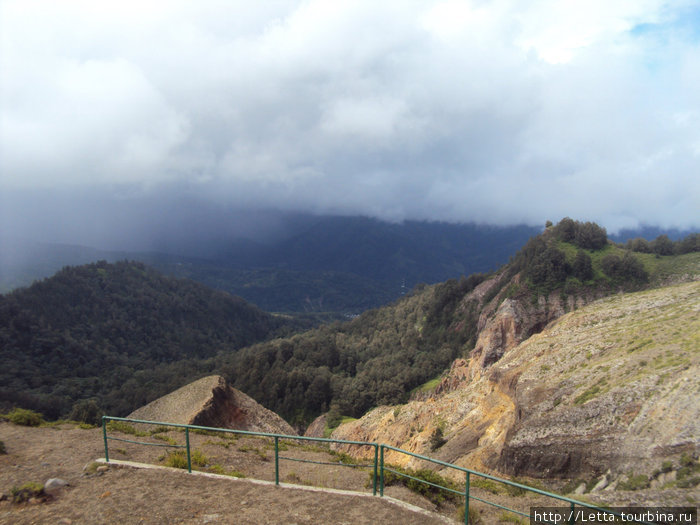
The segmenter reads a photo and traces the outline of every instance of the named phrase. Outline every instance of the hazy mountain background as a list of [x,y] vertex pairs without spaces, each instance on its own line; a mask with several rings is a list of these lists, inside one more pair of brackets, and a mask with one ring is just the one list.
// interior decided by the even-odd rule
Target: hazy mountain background
[[[196,234],[182,230],[156,235],[153,243],[160,251],[117,250],[75,245],[33,241],[5,235],[0,253],[0,292],[5,292],[51,275],[65,266],[98,261],[134,260],[144,262],[167,274],[188,278],[241,297],[267,311],[288,312],[333,312],[338,314],[353,315],[396,299],[419,283],[431,284],[474,273],[491,271],[503,264],[531,237],[539,233],[543,228],[527,226],[495,226],[418,221],[394,223],[366,217],[319,216],[298,213],[260,212],[247,219],[257,224],[238,222],[237,229],[209,220],[206,227],[200,224]],[[637,237],[652,239],[663,233],[675,240],[687,235],[686,231],[646,227],[634,230],[624,230],[610,237],[619,243]],[[240,217],[229,217],[230,222]],[[113,242],[108,238],[102,244]]]

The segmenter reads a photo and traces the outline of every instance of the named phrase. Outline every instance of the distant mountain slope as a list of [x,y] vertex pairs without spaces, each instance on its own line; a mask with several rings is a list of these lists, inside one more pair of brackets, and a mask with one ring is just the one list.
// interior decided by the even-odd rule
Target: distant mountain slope
[[288,217],[286,228],[281,226],[275,236],[256,239],[218,237],[199,242],[164,243],[157,253],[107,252],[78,246],[54,245],[0,239],[0,291],[31,283],[35,279],[48,276],[67,264],[82,264],[100,259],[111,261],[126,259],[139,260],[168,274],[189,278],[242,297],[268,311],[285,312],[339,312],[345,314],[356,314],[366,309],[383,305],[399,297],[418,283],[435,283],[473,273],[494,270],[504,263],[530,237],[542,229],[525,226],[503,227],[409,221],[395,224],[363,217],[312,216],[299,214]]
[[700,274],[700,252],[666,256],[649,253],[633,253],[609,242],[604,229],[592,223],[581,223],[567,219],[529,240],[510,262],[492,275],[476,274],[460,280],[453,279],[436,285],[419,287],[411,294],[388,306],[366,312],[350,322],[325,326],[288,338],[258,344],[222,359],[221,368],[232,384],[293,423],[302,425],[326,410],[357,417],[373,406],[405,402],[411,390],[440,374],[457,357],[470,357],[487,366],[496,362],[513,345],[540,331],[550,322],[565,313],[611,293],[643,289],[649,285],[691,279]]
[[68,414],[75,400],[96,397],[101,405],[112,413],[125,413],[155,397],[180,386],[183,379],[193,379],[201,368],[203,359],[257,342],[289,328],[288,322],[259,310],[239,298],[207,288],[195,282],[167,277],[139,263],[121,262],[114,264],[100,262],[78,267],[67,267],[52,277],[0,297],[0,404],[6,407],[13,404],[33,407],[52,417]]
[[403,281],[410,289],[419,282],[434,283],[457,277],[495,269],[505,262],[531,236],[540,232],[541,228],[522,226],[499,227],[481,225],[410,221],[391,223],[365,217],[329,217],[317,218],[288,238],[283,238],[271,244],[258,246],[257,250],[243,249],[237,244],[215,256],[214,260],[238,266],[253,267],[273,267],[298,271],[333,271],[353,274],[379,281],[393,282],[398,291]]

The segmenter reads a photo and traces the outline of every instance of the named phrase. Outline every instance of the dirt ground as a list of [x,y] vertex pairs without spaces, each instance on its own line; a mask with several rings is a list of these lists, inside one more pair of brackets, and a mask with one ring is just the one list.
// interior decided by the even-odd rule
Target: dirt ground
[[[189,432],[194,470],[221,475],[215,478],[189,474],[180,468],[139,469],[117,465],[114,460],[165,466],[170,455],[186,442],[184,431],[144,425],[131,427],[132,434],[110,429],[109,454],[112,463],[100,473],[94,460],[105,456],[102,429],[82,429],[72,424],[31,428],[0,421],[0,438],[8,453],[0,456],[0,495],[10,495],[13,488],[32,482],[43,484],[50,478],[61,478],[70,484],[50,500],[15,504],[6,499],[0,502],[0,524],[174,524],[178,523],[197,524],[355,524],[400,523],[404,525],[458,522],[463,499],[438,506],[401,485],[387,486],[384,493],[387,498],[372,497],[371,465],[348,466],[350,459],[333,453],[320,445],[299,440],[280,440],[279,478],[282,486],[275,486],[274,444],[270,438]],[[534,494],[513,496],[488,484],[473,482],[471,495],[527,513],[531,506],[551,506],[560,503]],[[473,501],[482,524],[503,523],[527,524],[528,519]],[[649,505],[650,494],[639,491],[626,494],[615,493],[616,501],[605,500],[618,505]],[[667,504],[688,505],[689,491],[670,490],[653,496]],[[312,487],[358,492],[364,495],[311,491]],[[130,443],[121,440],[146,442],[160,446],[153,447]],[[393,500],[410,504],[413,509],[402,506]]]
[[[6,500],[0,503],[0,524],[148,524],[183,523],[289,524],[334,523],[338,524],[389,523],[416,524],[445,523],[444,518],[417,513],[378,497],[352,496],[256,484],[246,479],[233,478],[215,479],[190,475],[184,470],[142,470],[111,465],[105,473],[83,470],[97,458],[105,457],[101,429],[82,429],[72,426],[29,428],[0,422],[0,440],[4,442],[8,454],[0,456],[0,493],[9,495],[12,488],[31,482],[45,483],[48,478],[62,478],[70,485],[50,501],[13,504]],[[269,443],[260,439],[225,440],[219,437],[190,434],[192,447],[207,456],[207,466],[201,470],[235,470],[249,478],[274,480],[274,455]],[[372,493],[367,471],[338,465],[320,465],[280,460],[280,481],[304,485],[322,484]],[[110,458],[161,464],[166,448],[147,447],[110,440]],[[312,457],[329,462],[334,457],[323,451],[292,444],[280,453],[291,457]],[[160,433],[161,438],[137,437],[111,432],[113,436],[158,443],[168,438],[179,443],[185,439],[182,432]],[[421,498],[407,491],[394,494],[404,500]],[[423,506],[431,506],[430,502],[422,501]]]

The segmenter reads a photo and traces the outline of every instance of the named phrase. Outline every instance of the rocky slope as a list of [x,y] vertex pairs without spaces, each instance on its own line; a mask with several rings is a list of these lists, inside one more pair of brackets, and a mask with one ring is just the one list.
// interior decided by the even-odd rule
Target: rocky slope
[[245,394],[229,386],[223,377],[214,375],[197,380],[132,412],[128,417],[133,419],[184,424],[190,424],[211,427],[296,435],[294,429],[275,413],[263,407]]
[[[435,389],[404,405],[378,407],[357,421],[340,426],[333,434],[335,438],[384,442],[464,466],[505,474],[549,478],[581,478],[593,481],[609,471],[602,485],[614,485],[634,475],[653,478],[664,461],[677,471],[682,453],[689,457],[700,452],[700,319],[700,282],[691,283],[605,298],[569,313],[563,313],[594,298],[583,297],[568,303],[553,295],[534,304],[505,298],[484,322],[470,359],[458,359]],[[487,293],[488,281],[473,290],[472,294]],[[407,458],[389,455],[388,461],[405,464]]]

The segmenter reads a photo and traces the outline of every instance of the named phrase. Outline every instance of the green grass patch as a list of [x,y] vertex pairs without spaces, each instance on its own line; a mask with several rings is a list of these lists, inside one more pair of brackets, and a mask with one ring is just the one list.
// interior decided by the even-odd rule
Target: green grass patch
[[514,523],[519,525],[523,525],[529,522],[512,513],[506,512],[508,511],[503,511],[499,516],[499,522],[506,523]]
[[164,435],[160,434],[153,434],[153,438],[158,440],[163,441],[171,445],[177,445],[177,443],[174,439],[169,436]]
[[343,416],[335,420],[336,424],[334,425],[329,425],[327,421],[323,432],[323,438],[329,438],[334,430],[343,424],[352,422],[357,420],[357,418],[347,416]]
[[137,429],[133,426],[123,421],[113,421],[108,422],[107,426],[107,430],[110,431],[120,432],[126,434],[133,435],[139,437],[147,437],[151,435],[151,432],[142,431]]
[[345,453],[332,450],[329,450],[330,455],[340,463],[351,465],[355,465],[358,463],[355,458]]
[[481,478],[477,477],[476,479],[471,479],[470,483],[470,487],[473,487],[481,489],[491,493],[492,494],[497,495],[505,492],[505,485],[489,479]]
[[[424,497],[436,505],[440,505],[446,502],[457,503],[464,497],[460,494],[464,491],[464,487],[459,485],[453,481],[440,475],[429,469],[420,469],[416,470],[394,466],[390,466],[392,471],[384,470],[384,486],[399,485],[403,485],[412,491]],[[368,486],[372,486],[374,482],[374,472],[370,472],[369,477]],[[444,489],[446,488],[459,492],[459,495]],[[423,483],[425,481],[441,487],[437,487]]]
[[595,397],[601,390],[600,386],[596,385],[586,390],[581,394],[574,399],[574,405],[581,405],[585,403]]
[[435,388],[440,382],[443,376],[441,375],[434,378],[415,388],[411,392],[411,394],[417,392],[428,392],[434,390]]

